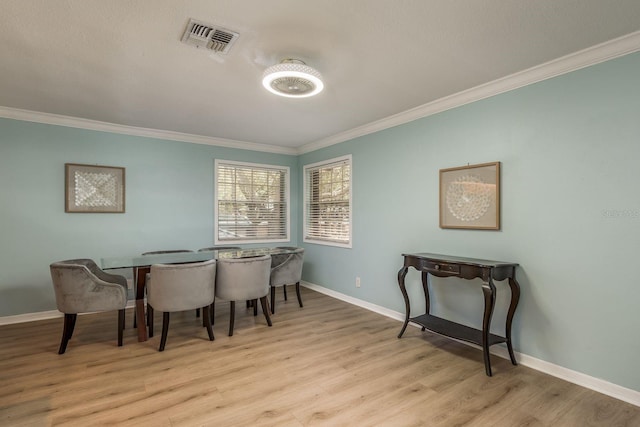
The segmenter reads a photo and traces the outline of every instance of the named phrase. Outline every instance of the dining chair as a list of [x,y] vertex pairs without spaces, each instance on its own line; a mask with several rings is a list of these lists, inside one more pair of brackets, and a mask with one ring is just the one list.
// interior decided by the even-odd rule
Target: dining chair
[[127,302],[127,282],[124,276],[110,274],[102,271],[92,259],[71,259],[50,264],[50,271],[55,294],[57,309],[64,314],[64,321],[63,332],[58,354],[65,353],[67,345],[73,334],[78,313],[99,312],[118,310],[118,346],[123,346],[123,335],[125,316],[125,310]]
[[163,327],[159,351],[164,351],[166,343],[171,312],[183,311],[202,307],[204,322],[210,341],[214,340],[210,314],[215,295],[216,265],[216,259],[202,262],[183,264],[158,264],[152,265],[150,279],[147,285],[147,295],[149,319],[149,337],[153,337],[154,310],[163,311]]
[[304,248],[281,247],[280,249],[287,249],[292,250],[292,252],[281,254],[272,254],[272,260],[270,278],[271,313],[275,313],[275,291],[277,287],[283,287],[285,302],[287,299],[286,286],[290,284],[295,284],[297,297],[300,307],[303,307],[300,291],[300,283],[302,275],[304,252]]
[[[165,250],[151,251],[145,252],[141,254],[142,256],[155,255],[163,254],[178,253],[188,253],[193,252],[192,250],[180,249],[176,250]],[[138,269],[134,267],[134,281],[135,281],[137,277]]]
[[199,252],[211,251],[230,250],[241,250],[242,248],[238,246],[215,246],[213,247],[202,248],[197,251]]
[[[230,302],[230,311],[229,336],[233,336],[235,317],[235,302],[245,300],[254,302],[255,311],[257,308],[257,300],[260,299],[264,316],[268,326],[273,326],[268,311],[269,311],[267,297],[269,290],[269,280],[271,259],[269,255],[255,257],[232,259],[219,259],[217,264],[216,281],[216,297]],[[212,306],[212,317],[214,314],[214,306]]]
[[[291,251],[297,250],[298,248],[299,247],[281,246],[280,247],[276,247],[276,249],[283,249]],[[287,290],[286,286],[283,286],[282,289],[283,289],[284,297],[285,301],[287,301]],[[272,263],[272,268],[273,266],[273,261]]]
[[[141,254],[143,256],[165,254],[176,253],[187,253],[194,252],[191,250],[179,249],[177,250],[165,250],[151,251],[145,252]],[[136,283],[139,272],[139,268],[135,267],[134,266],[133,273],[134,274],[133,279],[134,283]],[[136,312],[134,310],[134,320],[133,327],[136,328],[137,324]],[[200,317],[200,312],[199,307],[196,311],[196,317]],[[148,279],[148,277],[145,277],[145,283]],[[139,296],[141,298],[143,296]],[[146,288],[146,283],[145,286]],[[147,321],[148,323],[148,318]]]

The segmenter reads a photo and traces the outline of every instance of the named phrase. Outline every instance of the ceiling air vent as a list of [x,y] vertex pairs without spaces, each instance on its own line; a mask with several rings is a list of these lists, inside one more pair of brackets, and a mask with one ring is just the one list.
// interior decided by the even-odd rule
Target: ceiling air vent
[[182,38],[182,42],[200,48],[202,48],[226,55],[235,41],[239,36],[239,34],[216,26],[191,19],[188,24]]

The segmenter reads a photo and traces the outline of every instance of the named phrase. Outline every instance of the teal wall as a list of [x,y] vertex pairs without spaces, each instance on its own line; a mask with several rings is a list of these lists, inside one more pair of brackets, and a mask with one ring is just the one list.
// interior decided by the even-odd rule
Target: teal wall
[[[135,254],[150,250],[186,248],[195,250],[213,245],[213,212],[214,158],[290,166],[292,199],[291,222],[291,241],[297,242],[298,205],[296,196],[299,182],[296,156],[274,154],[131,136],[4,119],[0,120],[0,316],[55,310],[55,302],[48,266],[53,261],[80,257],[98,259],[103,257]],[[64,184],[65,162],[126,167],[126,214],[72,214],[64,212]]]
[[[640,155],[640,54],[633,54],[452,110],[296,157],[183,143],[0,119],[0,316],[55,309],[48,269],[50,261],[76,257],[98,258],[165,248],[198,248],[213,243],[213,160],[219,158],[291,166],[293,242],[301,243],[302,166],[348,153],[353,155],[353,249],[306,244],[305,276],[306,281],[403,313],[404,307],[395,277],[405,252],[426,251],[518,262],[522,297],[514,323],[515,350],[640,392],[640,372],[635,365],[640,351],[638,306],[640,290],[633,272],[640,247],[640,168],[636,165]],[[494,161],[502,162],[502,227],[500,231],[443,230],[438,227],[438,169]],[[64,164],[68,162],[125,166],[127,174],[127,214],[64,214]],[[434,312],[471,325],[479,326],[482,296],[479,287],[456,279],[434,280]],[[500,292],[494,317],[494,331],[502,333],[507,293],[504,284],[497,284]],[[421,312],[419,275],[412,270],[407,277],[415,313]],[[355,276],[362,278],[362,288],[355,288]]]
[[[404,306],[396,279],[404,252],[430,252],[519,262],[517,276],[522,288],[522,298],[514,323],[514,343],[516,351],[639,391],[640,371],[637,366],[640,349],[640,287],[635,272],[640,246],[640,54],[633,54],[399,126],[299,156],[300,166],[345,154],[353,154],[353,249],[306,244],[305,280],[404,313]],[[496,161],[502,162],[502,230],[488,231],[439,229],[438,223],[438,170],[444,168]],[[470,325],[481,326],[482,298],[480,287],[458,279],[436,279],[434,284],[435,312]],[[419,274],[411,269],[407,278],[416,314],[425,308],[420,301]],[[505,309],[497,308],[494,318],[494,331],[503,332]],[[505,284],[499,284],[498,307],[503,306],[509,294]],[[355,288],[355,276],[361,276],[362,288]]]

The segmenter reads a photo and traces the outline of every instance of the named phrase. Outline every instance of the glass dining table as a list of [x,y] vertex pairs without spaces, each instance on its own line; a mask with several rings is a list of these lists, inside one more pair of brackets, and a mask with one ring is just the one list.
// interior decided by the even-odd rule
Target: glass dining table
[[278,247],[280,248],[261,248],[231,249],[195,252],[183,252],[113,257],[106,257],[101,259],[101,266],[102,270],[133,268],[137,273],[134,277],[136,287],[135,294],[136,303],[135,304],[136,316],[138,320],[137,325],[138,341],[147,341],[147,333],[144,302],[146,276],[150,271],[151,265],[158,264],[178,264],[200,262],[215,259],[230,259],[247,258],[268,255],[292,253],[296,248]]

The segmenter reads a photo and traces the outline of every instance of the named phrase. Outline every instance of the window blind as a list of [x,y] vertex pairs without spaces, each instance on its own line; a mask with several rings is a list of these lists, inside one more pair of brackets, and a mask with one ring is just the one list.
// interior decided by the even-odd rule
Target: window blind
[[216,216],[216,241],[220,242],[259,241],[281,241],[288,240],[289,227],[288,222],[288,168],[283,168],[232,162],[216,162]]
[[336,244],[340,246],[351,246],[351,155],[337,159],[333,159],[323,163],[305,166],[305,241],[318,241]]

